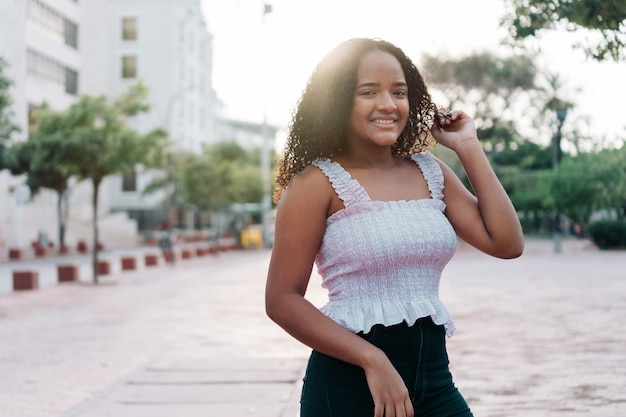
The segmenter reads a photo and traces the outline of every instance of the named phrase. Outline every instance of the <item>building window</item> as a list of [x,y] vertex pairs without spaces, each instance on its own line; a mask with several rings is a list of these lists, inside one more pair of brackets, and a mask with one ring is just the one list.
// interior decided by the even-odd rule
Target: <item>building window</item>
[[30,0],[28,3],[28,19],[36,25],[44,34],[58,42],[63,43],[76,49],[78,46],[78,26],[73,22],[66,18],[55,9],[38,0]]
[[129,41],[134,41],[138,39],[137,28],[137,19],[133,17],[127,17],[122,19],[122,40]]
[[78,49],[78,26],[72,22],[64,18],[64,32],[65,44],[74,48],[74,49]]
[[126,79],[133,78],[137,77],[137,56],[122,56],[122,78]]
[[76,95],[78,92],[78,73],[51,58],[33,50],[29,49],[27,52],[27,70],[29,75],[41,82],[56,90],[67,92],[65,93]]
[[65,91],[69,94],[76,95],[78,91],[78,73],[75,71],[65,67]]
[[36,112],[40,110],[40,106],[29,104],[28,107],[28,129],[29,133],[33,133],[37,126]]
[[137,178],[136,171],[133,170],[122,175],[122,191],[125,192],[136,192],[137,190]]

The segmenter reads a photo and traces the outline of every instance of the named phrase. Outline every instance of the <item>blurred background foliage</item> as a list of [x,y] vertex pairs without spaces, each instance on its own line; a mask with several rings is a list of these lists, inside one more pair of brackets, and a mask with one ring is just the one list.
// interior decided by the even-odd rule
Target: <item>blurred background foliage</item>
[[[594,221],[624,222],[626,205],[626,151],[623,136],[615,138],[598,137],[587,127],[584,115],[576,114],[576,89],[563,83],[561,76],[539,68],[534,42],[539,42],[543,31],[562,30],[593,35],[571,47],[583,49],[590,59],[624,61],[626,0],[507,0],[508,11],[500,23],[508,32],[506,54],[484,51],[457,57],[424,55],[419,63],[437,102],[448,108],[462,108],[475,117],[479,139],[518,211],[526,234],[547,234],[559,228],[584,236]],[[18,127],[12,122],[10,87],[12,82],[4,76],[6,64],[0,57],[0,169],[9,169],[13,175],[25,175],[27,185],[34,196],[43,187],[58,192],[59,241],[63,244],[69,191],[73,183],[88,179],[93,184],[94,234],[97,243],[97,211],[99,186],[106,176],[124,173],[139,165],[149,169],[157,169],[162,173],[143,192],[165,191],[164,211],[183,209],[204,213],[210,226],[212,214],[225,212],[235,205],[257,205],[266,193],[261,168],[261,149],[243,148],[235,142],[225,142],[205,147],[199,154],[174,149],[167,141],[167,133],[159,129],[142,135],[126,125],[128,119],[148,110],[145,100],[148,88],[139,82],[112,103],[103,97],[83,96],[68,109],[59,111],[43,106],[27,141],[10,141]],[[432,151],[451,166],[471,189],[455,156],[440,146]]]

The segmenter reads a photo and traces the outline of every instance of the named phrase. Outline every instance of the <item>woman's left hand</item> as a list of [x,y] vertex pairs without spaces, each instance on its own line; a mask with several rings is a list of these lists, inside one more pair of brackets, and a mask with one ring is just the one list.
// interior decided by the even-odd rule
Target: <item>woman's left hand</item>
[[463,112],[458,110],[447,113],[437,115],[438,119],[438,123],[434,123],[430,130],[437,142],[444,146],[453,150],[456,150],[458,146],[467,142],[477,142],[477,135],[475,125],[473,119]]

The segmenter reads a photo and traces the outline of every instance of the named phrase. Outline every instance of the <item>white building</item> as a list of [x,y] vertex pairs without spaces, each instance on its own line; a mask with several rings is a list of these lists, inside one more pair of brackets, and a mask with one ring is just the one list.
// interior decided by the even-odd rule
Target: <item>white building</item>
[[[212,49],[211,36],[201,13],[199,0],[108,0],[108,60],[106,64],[106,73],[111,94],[116,96],[124,92],[131,84],[141,80],[149,86],[150,113],[139,116],[131,126],[144,134],[157,126],[167,130],[178,148],[199,152],[202,145],[217,142],[216,125],[217,101],[212,85]],[[129,212],[138,223],[140,229],[152,228],[166,218],[163,208],[164,192],[159,192],[146,196],[140,191],[154,178],[150,173],[137,173],[138,175],[110,178],[110,210]]]
[[[0,54],[10,65],[6,74],[14,83],[12,90],[14,121],[21,127],[21,133],[16,135],[16,139],[23,139],[27,137],[32,113],[44,102],[57,109],[66,108],[76,100],[77,94],[84,92],[95,94],[105,91],[106,85],[100,85],[99,90],[82,88],[82,84],[94,87],[99,84],[84,74],[94,60],[88,59],[83,50],[88,50],[88,43],[84,41],[83,26],[96,30],[97,26],[85,25],[81,22],[98,22],[95,18],[86,15],[81,3],[69,0],[3,0],[0,4]],[[28,194],[20,185],[24,180],[12,177],[5,171],[0,173],[0,198],[3,202],[0,206],[0,232],[6,245],[25,246],[41,232],[56,237],[57,221],[55,211],[56,197],[53,193],[44,191],[37,196],[32,203],[26,204],[24,197]],[[74,232],[83,233],[83,228],[88,230],[87,219],[82,219],[77,210],[73,217]],[[86,192],[83,187],[73,195],[73,201],[79,201]],[[97,16],[98,12],[95,8],[90,11]]]
[[[23,128],[17,138],[27,138],[30,115],[45,101],[53,108],[62,109],[71,105],[79,94],[108,95],[112,100],[140,79],[149,86],[150,112],[133,119],[131,127],[143,133],[158,127],[166,129],[177,147],[198,152],[202,145],[225,139],[240,139],[242,134],[249,135],[250,125],[242,130],[243,123],[219,119],[217,99],[212,86],[212,52],[211,35],[203,18],[198,0],[1,0],[0,5],[0,54],[10,65],[7,75],[15,82],[11,92],[14,103],[15,121]],[[162,205],[164,193],[142,196],[141,189],[152,180],[152,173],[137,172],[126,176],[108,178],[101,191],[100,220],[103,239],[135,239],[138,229],[151,227],[164,216]],[[42,231],[50,237],[56,237],[56,195],[44,191],[30,204],[19,204],[15,186],[24,181],[12,177],[5,171],[0,174],[0,236],[7,246],[26,245]],[[77,239],[90,239],[91,214],[90,209],[91,187],[82,183],[72,192],[68,244]],[[128,221],[126,211],[137,221]],[[272,136],[276,129],[270,128]]]

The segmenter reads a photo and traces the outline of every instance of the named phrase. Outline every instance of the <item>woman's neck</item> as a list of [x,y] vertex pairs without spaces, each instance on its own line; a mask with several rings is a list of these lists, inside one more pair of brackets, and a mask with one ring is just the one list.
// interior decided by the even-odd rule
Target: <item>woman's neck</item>
[[371,149],[348,149],[338,153],[334,159],[335,160],[345,167],[362,168],[370,168],[385,169],[395,166],[398,162],[398,157],[394,156],[389,146],[385,148],[380,148],[375,150]]

